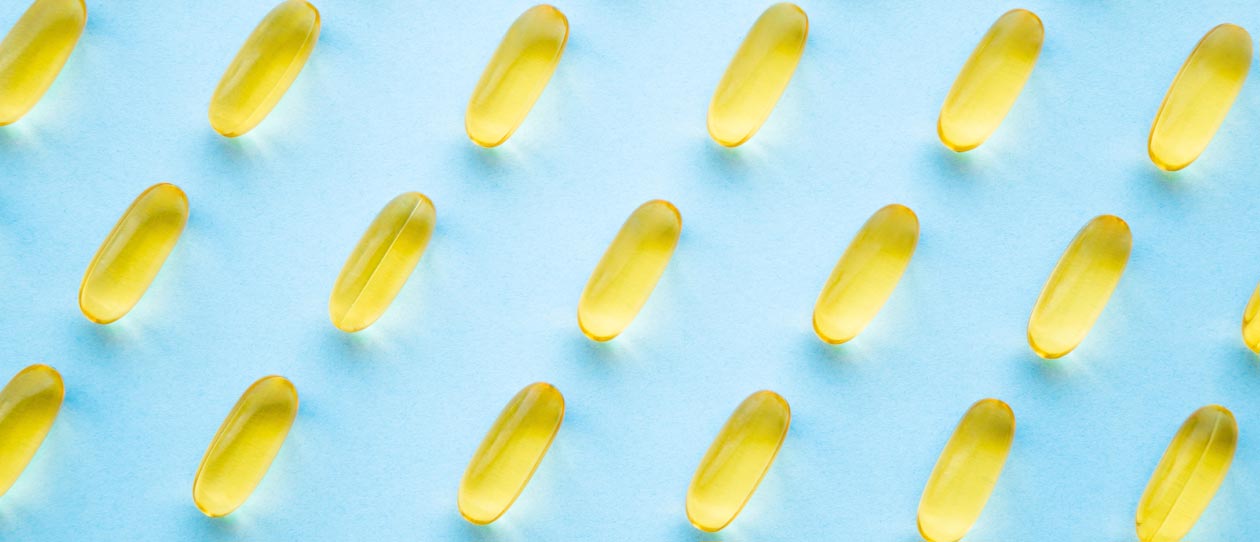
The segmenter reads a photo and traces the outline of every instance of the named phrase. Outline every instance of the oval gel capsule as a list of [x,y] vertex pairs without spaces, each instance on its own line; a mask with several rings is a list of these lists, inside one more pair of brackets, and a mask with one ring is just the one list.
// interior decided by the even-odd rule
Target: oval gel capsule
[[626,221],[592,273],[582,293],[578,307],[578,324],[586,336],[595,341],[607,341],[619,335],[633,320],[648,299],[672,257],[680,236],[682,224],[679,212],[671,203],[663,200],[652,200],[638,207]]
[[334,285],[329,304],[330,317],[335,327],[347,332],[356,332],[369,326],[385,312],[408,279],[424,252],[433,232],[436,217],[433,205],[427,197],[417,192],[409,192],[396,197],[381,210],[348,258]]
[[473,524],[488,524],[498,519],[516,500],[545,456],[563,421],[565,406],[562,394],[551,384],[540,382],[529,385],[516,394],[504,408],[474,454],[461,481],[458,496],[458,509],[464,518]]
[[321,24],[319,11],[306,0],[285,0],[268,13],[250,35],[222,77],[210,102],[209,113],[210,124],[220,134],[227,137],[238,137],[252,130],[269,114],[286,92],[303,68],[314,48],[320,32]]
[[53,83],[71,54],[84,30],[87,14],[86,7],[82,0],[35,0],[0,43],[0,127],[18,121],[33,108]]
[[1169,89],[1154,120],[1148,142],[1148,153],[1153,163],[1163,170],[1176,171],[1188,166],[1206,149],[1232,106],[1249,72],[1252,54],[1252,41],[1247,31],[1233,24],[1223,24],[1214,28],[1203,37],[1182,66]]
[[86,271],[79,293],[79,305],[83,314],[91,321],[101,324],[111,323],[126,315],[142,297],[160,270],[181,235],[189,215],[188,201],[183,191],[173,184],[159,183],[142,192],[122,216],[102,244]]
[[1242,332],[1243,340],[1247,347],[1254,352],[1260,353],[1260,285],[1258,285],[1254,291],[1245,307],[1242,323]]
[[569,30],[568,21],[564,14],[551,5],[542,4],[532,7],[519,16],[506,33],[485,69],[471,97],[466,113],[465,125],[467,135],[474,143],[486,147],[498,146],[507,140],[521,124],[546,87],[558,64],[566,44]]
[[1161,458],[1140,500],[1136,515],[1136,530],[1141,542],[1176,542],[1189,532],[1208,505],[1225,478],[1233,459],[1238,437],[1238,428],[1233,414],[1222,406],[1212,405],[1198,409],[1184,422]]
[[1032,12],[1022,9],[1014,9],[1002,15],[987,31],[959,73],[942,107],[938,121],[938,135],[944,145],[958,153],[977,148],[997,129],[1017,99],[1034,68],[1044,40],[1044,30],[1041,20]]
[[893,204],[881,209],[870,217],[853,239],[833,270],[821,292],[814,308],[813,325],[816,333],[824,341],[833,344],[841,344],[854,338],[870,323],[892,293],[908,265],[916,247],[919,233],[919,222],[913,211],[903,205]]
[[808,19],[804,11],[794,4],[785,2],[772,5],[757,19],[734,56],[716,89],[709,107],[707,125],[709,133],[714,140],[723,146],[734,147],[742,144],[751,138],[768,118],[789,83],[803,53],[809,29]]
[[0,495],[5,494],[15,482],[38,450],[51,428],[59,412],[64,396],[64,386],[60,374],[54,369],[45,365],[36,364],[25,368],[16,374],[0,392],[0,450]]
[[292,383],[284,377],[272,375],[256,381],[242,395],[220,427],[205,454],[196,475],[193,486],[193,500],[198,509],[209,517],[220,517],[231,513],[244,503],[262,480],[287,437],[298,410],[298,394]]
[[953,542],[961,539],[976,521],[988,500],[1004,467],[1013,441],[1015,430],[1015,416],[1007,404],[997,399],[984,399],[972,405],[964,415],[941,454],[927,482],[918,509],[918,528],[923,538],[930,542]]
[[1031,315],[1028,326],[1028,342],[1033,351],[1043,358],[1052,359],[1062,357],[1075,349],[1086,336],[1105,307],[1120,279],[1127,264],[1132,245],[1132,238],[1128,225],[1117,216],[1102,215],[1093,219],[1081,229],[1063,254],[1044,286]]
[[696,528],[710,533],[721,530],[737,517],[773,463],[789,429],[791,415],[788,403],[774,391],[763,390],[752,394],[737,407],[714,440],[697,468],[688,490],[686,500],[686,513],[689,520]]

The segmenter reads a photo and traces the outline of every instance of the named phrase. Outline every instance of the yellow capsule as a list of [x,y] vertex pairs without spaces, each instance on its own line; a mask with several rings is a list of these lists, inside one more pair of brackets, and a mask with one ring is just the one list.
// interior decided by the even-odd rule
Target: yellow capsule
[[469,522],[482,525],[495,521],[514,503],[543,459],[559,429],[564,417],[565,407],[563,395],[549,383],[539,382],[527,386],[515,395],[504,408],[474,454],[461,481],[457,500],[460,513]]
[[819,296],[814,309],[813,322],[814,330],[821,339],[832,344],[841,344],[854,338],[870,323],[892,293],[908,265],[916,247],[919,233],[918,218],[912,210],[899,204],[893,204],[880,209],[870,217],[853,239],[833,270]]
[[222,77],[210,102],[209,113],[210,124],[220,134],[227,137],[237,137],[251,131],[271,112],[301,71],[313,50],[319,36],[321,24],[319,11],[306,0],[285,0],[268,13],[250,35]]
[[423,254],[432,235],[436,218],[434,207],[428,197],[416,192],[409,192],[396,197],[381,210],[348,258],[333,288],[329,304],[330,317],[335,327],[347,332],[356,332],[369,326],[385,312],[404,285]]
[[682,228],[681,216],[675,206],[665,200],[652,200],[638,207],[628,218],[592,273],[582,293],[578,307],[578,326],[588,338],[597,341],[607,341],[619,335],[632,321],[646,302],[668,264],[676,247]]
[[1242,332],[1244,343],[1254,352],[1260,353],[1260,318],[1256,318],[1260,315],[1260,285],[1258,285],[1251,296],[1244,310],[1242,325]]
[[298,411],[298,394],[292,383],[284,377],[272,375],[259,379],[244,392],[220,427],[202,459],[193,484],[193,500],[198,509],[209,517],[222,517],[234,511],[246,501],[261,481],[284,443]]
[[918,528],[922,537],[930,542],[953,542],[962,538],[980,515],[996,484],[1009,454],[1015,431],[1015,420],[1013,412],[1007,404],[997,399],[984,399],[972,405],[964,415],[941,454],[924,489],[918,509]]
[[965,64],[954,83],[942,107],[938,121],[938,135],[944,145],[958,153],[977,148],[997,129],[1017,99],[1034,68],[1044,40],[1044,31],[1041,20],[1032,12],[1022,9],[1014,9],[1004,14],[990,27]]
[[1231,412],[1217,404],[1198,409],[1184,422],[1161,458],[1140,500],[1136,514],[1136,530],[1141,542],[1176,542],[1189,532],[1208,505],[1227,474],[1233,458],[1238,436],[1238,427]]
[[476,144],[486,147],[495,147],[506,141],[522,123],[550,80],[564,51],[569,31],[568,21],[563,13],[551,5],[541,4],[527,10],[511,25],[486,67],[471,97],[466,113],[465,126],[468,137]]
[[36,364],[27,367],[16,374],[0,392],[0,444],[0,491],[0,495],[6,493],[24,470],[39,448],[50,430],[59,412],[64,395],[64,388],[61,376],[56,370],[45,365]]
[[735,147],[749,140],[769,117],[777,102],[789,83],[803,53],[809,29],[808,18],[803,10],[794,4],[783,2],[771,6],[757,19],[734,56],[716,89],[709,107],[707,124],[708,132],[715,141],[724,146]]
[[1033,310],[1028,325],[1028,342],[1033,351],[1043,358],[1052,359],[1062,357],[1076,348],[1089,332],[1106,305],[1125,269],[1132,245],[1132,237],[1128,226],[1121,218],[1111,215],[1101,215],[1093,219],[1082,228],[1065,251],[1045,284]]
[[791,417],[789,404],[774,391],[764,390],[752,394],[737,407],[716,437],[697,468],[688,490],[686,501],[686,511],[689,521],[698,529],[709,532],[720,531],[737,517],[771,466],[788,432]]
[[1175,171],[1188,166],[1205,150],[1232,106],[1249,72],[1252,54],[1252,41],[1247,31],[1237,25],[1221,24],[1210,31],[1203,37],[1182,66],[1167,93],[1154,120],[1148,142],[1148,153],[1153,163],[1161,169]]
[[87,13],[83,0],[35,0],[0,43],[0,127],[17,121],[30,111],[42,97],[54,81],[74,49],[84,29]]
[[128,313],[142,297],[177,243],[189,216],[188,201],[183,191],[173,184],[159,183],[141,193],[122,216],[104,241],[87,269],[79,290],[79,306],[84,315],[94,323],[107,324],[116,321]]

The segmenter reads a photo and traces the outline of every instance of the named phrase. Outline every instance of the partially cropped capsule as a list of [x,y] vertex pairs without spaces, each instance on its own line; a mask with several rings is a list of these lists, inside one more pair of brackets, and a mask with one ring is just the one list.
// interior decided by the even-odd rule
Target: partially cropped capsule
[[962,152],[977,148],[997,129],[1019,96],[1037,61],[1044,39],[1044,30],[1041,20],[1032,12],[1022,9],[1014,9],[1002,15],[985,34],[959,73],[942,107],[938,121],[938,134],[942,143],[954,151]]
[[1139,540],[1143,542],[1176,542],[1189,532],[1210,502],[1226,476],[1234,455],[1238,437],[1238,427],[1231,412],[1217,404],[1198,409],[1183,424],[1164,453],[1143,493],[1136,512],[1136,527]]
[[569,31],[568,21],[564,14],[552,5],[541,4],[526,10],[510,27],[491,58],[473,92],[466,113],[465,126],[467,135],[474,143],[486,147],[498,146],[507,140],[521,124],[546,87],[556,68],[564,51]]
[[757,19],[732,59],[716,89],[709,107],[707,125],[709,133],[714,140],[723,146],[734,147],[742,144],[751,138],[768,118],[789,83],[803,53],[809,29],[808,19],[804,11],[793,3],[783,2],[771,6]]
[[1102,215],[1093,219],[1082,228],[1065,251],[1044,286],[1031,314],[1027,330],[1029,344],[1033,351],[1043,358],[1052,359],[1062,357],[1075,349],[1086,336],[1105,307],[1120,279],[1127,264],[1132,245],[1132,238],[1128,225],[1117,216]]
[[789,429],[791,415],[788,403],[774,391],[763,390],[750,395],[735,410],[714,440],[697,468],[688,490],[686,500],[686,514],[692,525],[703,531],[714,532],[721,530],[737,517],[773,463]]
[[227,137],[238,137],[252,130],[271,112],[301,71],[313,50],[320,32],[321,24],[319,11],[306,0],[285,0],[268,13],[250,35],[222,77],[210,102],[209,113],[210,124],[220,134]]
[[35,0],[0,43],[0,127],[17,121],[30,111],[42,97],[54,81],[74,49],[85,27],[87,12],[83,0]]
[[632,321],[646,302],[670,260],[680,237],[682,224],[679,212],[671,203],[663,200],[652,200],[638,207],[628,218],[592,273],[582,293],[578,307],[578,324],[586,336],[595,341],[607,341],[619,335]]
[[1249,71],[1252,55],[1252,42],[1249,33],[1241,27],[1230,24],[1221,24],[1207,33],[1185,61],[1169,89],[1154,120],[1148,142],[1148,153],[1153,163],[1161,169],[1172,171],[1180,170],[1194,161],[1206,148],[1222,123],[1241,89]]
[[530,385],[518,392],[504,408],[474,454],[461,481],[458,494],[458,509],[464,518],[473,524],[489,524],[502,516],[520,495],[547,452],[563,421],[565,406],[562,394],[551,384],[539,382]]
[[1015,420],[1013,412],[1007,404],[997,399],[984,399],[972,405],[964,415],[941,454],[929,478],[920,501],[917,520],[920,533],[928,542],[953,542],[961,539],[979,517],[991,494],[1003,469],[1011,448],[1015,431]]
[[247,500],[264,477],[287,437],[298,410],[298,394],[292,383],[284,377],[272,375],[258,380],[245,391],[222,424],[204,455],[193,484],[193,500],[198,509],[209,517],[220,517],[232,513]]
[[433,232],[436,217],[433,205],[427,197],[417,192],[409,192],[396,197],[381,210],[348,258],[333,288],[329,304],[330,317],[335,327],[347,332],[356,332],[369,326],[385,312],[404,285],[423,254]]
[[915,213],[904,205],[892,204],[881,209],[870,217],[853,239],[833,270],[819,296],[814,309],[813,326],[818,336],[827,343],[841,344],[854,338],[870,323],[892,293],[908,265],[916,247],[919,233],[919,224]]
[[1242,333],[1244,344],[1254,352],[1260,353],[1260,285],[1257,285],[1245,307],[1242,322]]
[[183,191],[173,184],[159,183],[141,193],[122,216],[102,244],[86,271],[79,293],[79,305],[82,312],[89,320],[102,324],[114,322],[128,313],[142,297],[160,270],[181,235],[189,215],[188,201]]
[[15,482],[38,450],[52,426],[59,412],[64,395],[64,388],[61,376],[56,370],[45,365],[36,364],[27,367],[16,374],[0,392],[0,444],[0,491],[0,495],[5,494]]

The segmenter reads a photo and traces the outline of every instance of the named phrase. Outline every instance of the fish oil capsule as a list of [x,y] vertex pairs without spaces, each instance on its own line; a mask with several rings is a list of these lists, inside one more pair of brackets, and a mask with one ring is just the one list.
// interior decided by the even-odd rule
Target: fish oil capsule
[[1033,351],[1043,358],[1054,359],[1066,355],[1078,346],[1088,333],[1106,305],[1125,269],[1132,246],[1132,238],[1128,225],[1117,216],[1102,215],[1093,219],[1082,228],[1065,251],[1045,284],[1033,310],[1028,325],[1028,341]]
[[659,280],[671,258],[680,236],[682,224],[679,212],[671,203],[663,200],[654,200],[643,204],[630,215],[592,273],[582,293],[578,307],[578,326],[588,338],[597,341],[607,341],[619,335],[633,320],[645,303]]
[[804,11],[794,3],[782,2],[771,6],[757,19],[734,56],[716,89],[709,107],[707,124],[709,135],[722,146],[733,147],[743,144],[754,135],[768,118],[789,83],[803,53],[809,29],[808,19]]
[[922,537],[929,542],[953,542],[961,539],[980,515],[996,484],[1009,454],[1015,431],[1015,419],[1012,411],[1006,403],[996,399],[984,399],[972,405],[964,415],[941,454],[927,482],[918,509],[918,528]]
[[892,204],[881,209],[870,217],[853,239],[832,272],[821,292],[814,308],[813,325],[816,333],[824,341],[833,344],[841,344],[854,338],[869,324],[890,296],[908,265],[916,247],[919,233],[919,225],[916,214],[904,205]]
[[220,427],[205,454],[197,472],[193,486],[193,500],[198,509],[210,517],[221,517],[233,512],[247,500],[265,475],[284,442],[296,416],[298,408],[298,394],[292,383],[284,377],[272,375],[258,380],[244,392]]
[[436,218],[434,206],[427,197],[417,192],[408,192],[396,197],[381,210],[348,258],[333,288],[329,304],[330,317],[335,327],[347,332],[356,332],[369,326],[385,312],[404,285],[423,254],[432,235]]
[[1260,285],[1258,285],[1251,296],[1244,310],[1242,325],[1242,332],[1244,343],[1254,352],[1260,353],[1260,313]]
[[210,102],[209,113],[210,124],[220,134],[227,137],[238,137],[255,128],[272,110],[287,91],[306,63],[317,42],[321,26],[320,14],[314,6],[305,0],[285,0],[268,13],[250,35],[222,77]]
[[1136,527],[1139,540],[1143,542],[1176,542],[1189,532],[1208,505],[1226,476],[1234,455],[1238,436],[1238,429],[1232,412],[1215,404],[1198,409],[1182,425],[1160,460],[1140,500],[1136,515]]
[[0,43],[0,127],[17,121],[30,111],[42,97],[54,81],[71,54],[84,30],[87,14],[83,0],[35,0]]
[[569,29],[567,17],[554,6],[541,4],[527,10],[512,24],[488,63],[471,97],[466,113],[465,126],[468,137],[475,143],[484,147],[495,147],[506,141],[521,124],[546,87],[558,64],[566,45]]
[[102,244],[86,271],[79,293],[79,305],[84,315],[94,323],[107,324],[116,321],[128,313],[142,297],[177,243],[189,216],[188,201],[183,191],[173,184],[159,183],[141,193],[122,216]]
[[750,395],[734,411],[713,442],[698,466],[687,492],[686,511],[689,521],[698,529],[709,532],[720,531],[737,517],[771,466],[786,436],[791,418],[789,404],[774,391],[763,390]]
[[495,521],[512,505],[527,484],[547,452],[562,423],[565,409],[564,399],[558,389],[547,383],[539,382],[527,386],[515,395],[504,408],[474,454],[461,481],[458,496],[458,508],[462,516],[471,523],[482,525]]
[[0,495],[5,494],[24,470],[39,448],[50,430],[59,412],[64,395],[64,388],[61,376],[56,370],[45,365],[36,364],[27,367],[16,374],[0,392],[0,450]]
[[1252,42],[1249,33],[1241,27],[1230,24],[1221,24],[1210,31],[1202,38],[1180,69],[1165,97],[1153,123],[1148,142],[1148,153],[1153,163],[1160,168],[1169,171],[1179,170],[1189,165],[1205,150],[1225,118],[1243,85],[1251,66]]
[[997,129],[1017,99],[1034,68],[1044,40],[1044,28],[1038,16],[1026,9],[1014,9],[1004,14],[990,27],[965,64],[954,83],[942,107],[938,121],[938,136],[944,145],[958,153],[977,148]]

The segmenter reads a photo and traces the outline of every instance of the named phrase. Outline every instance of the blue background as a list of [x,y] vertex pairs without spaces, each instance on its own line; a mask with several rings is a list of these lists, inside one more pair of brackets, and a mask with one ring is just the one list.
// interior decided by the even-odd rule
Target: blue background
[[[1020,425],[1008,465],[970,541],[1134,540],[1133,511],[1149,475],[1182,419],[1202,405],[1219,402],[1234,410],[1243,431],[1233,470],[1190,540],[1240,540],[1260,529],[1260,363],[1239,341],[1240,313],[1260,274],[1256,189],[1260,173],[1260,88],[1249,82],[1207,153],[1185,171],[1166,175],[1147,160],[1145,143],[1151,120],[1177,69],[1200,37],[1220,21],[1260,30],[1255,3],[1033,1],[1019,6],[983,2],[801,2],[813,25],[798,73],[764,129],[741,149],[721,149],[705,134],[705,111],[714,86],[764,2],[576,1],[561,5],[573,27],[556,76],[519,132],[500,149],[476,148],[462,133],[465,102],[502,33],[529,2],[320,1],[324,30],[308,66],[268,120],[239,141],[222,139],[205,120],[209,95],[238,47],[273,3],[256,0],[189,2],[96,0],[81,42],[51,91],[27,118],[0,131],[0,334],[3,374],[39,361],[59,368],[68,386],[65,406],[46,443],[19,482],[0,502],[0,536],[8,540],[338,540],[501,541],[538,540],[916,540],[915,510],[925,480],[960,414],[978,398],[997,396],[1012,404]],[[1026,318],[1047,275],[1079,226],[1102,212],[1128,220],[1136,241],[1127,273],[1091,336],[1064,361],[1040,361],[1025,344]],[[175,252],[138,308],[114,326],[92,325],[78,313],[75,296],[83,270],[114,222],[139,191],[162,180],[186,189],[193,215]],[[289,376],[301,392],[302,408],[287,443],[252,500],[226,520],[205,519],[191,504],[190,485],[202,453],[231,405],[252,381],[271,372]],[[957,156],[936,141],[935,116],[958,70],[990,23],[1011,7],[1028,7],[1043,17],[1048,36],[1037,68],[1004,124],[981,149]],[[569,414],[552,450],[512,511],[489,528],[469,525],[456,512],[455,495],[466,462],[505,401],[537,379],[553,382],[566,394]],[[748,394],[764,387],[784,394],[796,417],[778,460],[740,518],[716,536],[698,532],[685,521],[683,497],[694,468],[727,415]],[[823,345],[809,327],[814,297],[851,237],[873,211],[893,201],[911,206],[923,223],[920,247],[896,293],[864,335],[840,348]],[[424,191],[436,204],[439,225],[426,256],[386,316],[364,333],[347,336],[328,323],[327,296],[346,255],[379,209],[396,193]],[[628,331],[610,344],[591,344],[575,326],[575,305],[588,274],[631,209],[658,196],[677,203],[685,222],[681,244],[651,300]],[[0,6],[0,26],[9,27],[26,5]]]

